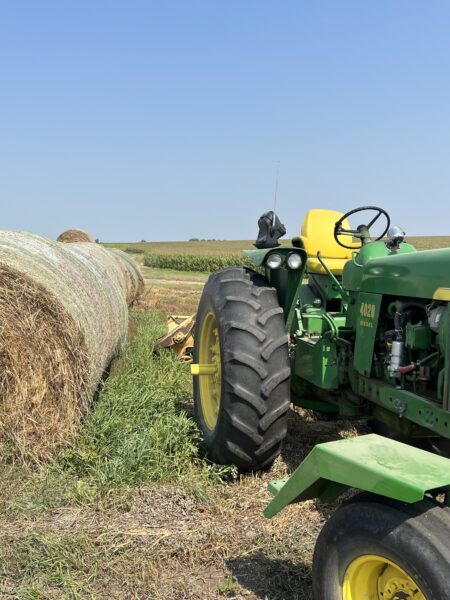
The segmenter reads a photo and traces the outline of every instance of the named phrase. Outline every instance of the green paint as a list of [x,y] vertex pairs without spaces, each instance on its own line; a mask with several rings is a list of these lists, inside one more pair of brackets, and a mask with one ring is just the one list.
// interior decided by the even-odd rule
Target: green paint
[[425,251],[412,254],[401,254],[374,259],[370,261],[364,266],[361,281],[361,290],[397,296],[431,299],[438,288],[443,287],[450,287],[450,249],[446,248]]
[[299,296],[303,277],[303,269],[295,270],[291,270],[282,267],[275,270],[266,269],[266,274],[270,284],[276,289],[280,300],[280,304],[283,308],[287,331],[291,331],[294,318],[294,314]]
[[406,327],[405,342],[407,348],[423,350],[429,350],[431,346],[432,340],[432,333],[429,327],[425,325],[421,324],[412,324],[408,323]]
[[314,389],[312,385],[305,380],[299,377],[291,377],[291,402],[295,405],[304,408],[318,411],[326,413],[335,413],[339,410],[337,404],[329,402],[323,399],[319,399],[314,393]]
[[[277,291],[280,304],[283,308],[287,331],[291,330],[294,319],[294,313],[300,293],[300,289],[306,267],[307,257],[305,250],[294,247],[285,246],[268,249],[246,250],[245,252],[256,267],[264,267],[266,259],[269,254],[276,253],[280,254],[283,258],[283,265],[276,269],[270,269],[265,267],[266,275],[270,283]],[[295,253],[300,255],[302,259],[302,266],[298,269],[294,270],[287,268],[285,261],[290,253]]]
[[446,438],[450,438],[450,414],[442,406],[411,392],[399,389],[381,380],[359,376],[355,376],[354,389],[359,395],[384,408],[395,414],[399,418],[404,419],[423,427],[433,434],[440,435]]
[[[413,245],[402,243],[397,251],[393,251],[389,250],[384,242],[380,241],[367,244],[358,252],[353,253],[353,259],[347,263],[344,268],[342,280],[343,286],[347,291],[360,291],[361,285],[366,266],[374,260],[387,258],[390,260],[399,256],[417,252]],[[377,292],[377,290],[366,290],[373,291]]]
[[303,408],[312,410],[324,413],[338,413],[338,406],[325,401],[320,400],[316,399],[299,397],[291,395],[291,402],[297,406]]
[[271,484],[269,489],[276,495],[264,511],[266,517],[271,518],[289,504],[318,497],[328,501],[333,500],[349,488],[356,488],[409,503],[417,502],[423,499],[425,493],[450,485],[450,460],[440,456],[373,434],[320,444],[315,447],[288,480]]
[[342,299],[343,297],[341,286],[335,282],[336,277],[332,279],[327,275],[310,274],[309,277],[309,284],[312,288],[322,299],[325,304],[327,300],[336,299]]
[[356,340],[354,354],[354,367],[358,372],[367,376],[371,374],[373,359],[373,355],[382,298],[380,294],[364,293],[360,293],[356,305]]
[[[341,281],[330,275],[310,275],[307,283],[302,283],[304,269],[294,275],[285,268],[266,271],[269,281],[277,290],[284,312],[288,332],[293,333],[291,349],[291,376],[292,399],[297,405],[325,412],[338,412],[342,414],[375,416],[394,430],[410,438],[435,437],[450,438],[450,303],[439,324],[439,333],[431,332],[424,314],[402,325],[405,347],[404,366],[440,351],[426,366],[432,366],[436,382],[427,388],[427,397],[411,391],[424,384],[398,377],[394,382],[387,374],[388,346],[383,343],[385,329],[391,329],[389,340],[394,337],[391,305],[399,310],[409,302],[424,298],[430,305],[437,288],[450,288],[450,249],[417,252],[413,246],[403,243],[394,251],[381,241],[367,244],[346,263]],[[330,502],[348,489],[354,487],[406,502],[420,501],[426,492],[450,486],[450,460],[377,435],[369,435],[353,439],[317,445],[288,481],[271,482],[270,488],[275,497],[265,511],[266,516],[272,516],[291,502],[317,497]],[[269,251],[253,251],[252,259],[257,266],[262,266]],[[409,389],[401,389],[401,382],[409,384]],[[374,351],[382,360],[374,361]],[[283,248],[285,254],[293,249]]]
[[443,341],[445,357],[445,366],[444,383],[443,387],[442,396],[443,407],[446,411],[450,411],[450,336],[449,332],[450,314],[450,302],[447,307],[446,316],[445,314],[446,319],[443,325],[442,329],[445,335]]
[[338,377],[336,346],[333,342],[323,337],[321,338],[305,338],[297,340],[297,346],[295,368],[295,375],[302,378],[318,387],[322,389],[330,390],[337,389],[339,384]]

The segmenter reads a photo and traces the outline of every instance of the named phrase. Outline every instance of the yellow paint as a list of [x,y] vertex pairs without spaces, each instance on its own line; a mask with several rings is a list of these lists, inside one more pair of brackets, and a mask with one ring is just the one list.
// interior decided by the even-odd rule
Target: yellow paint
[[438,288],[435,292],[433,296],[434,301],[435,300],[446,301],[450,301],[450,288]]
[[413,579],[398,565],[389,559],[376,555],[361,555],[352,561],[345,572],[343,586],[343,600],[396,600],[400,597],[404,600],[426,600],[425,596]]
[[205,316],[201,325],[198,341],[199,347],[199,365],[193,365],[198,368],[198,375],[201,375],[199,382],[199,391],[201,407],[204,421],[209,430],[213,430],[217,423],[221,399],[221,357],[219,333],[215,315],[211,311]]
[[[322,259],[333,274],[337,275],[341,275],[346,262],[351,258],[352,250],[341,247],[334,239],[334,228],[335,224],[344,214],[338,211],[319,209],[313,209],[308,212],[305,217],[302,226],[300,238],[308,255],[308,259],[307,268],[309,273],[325,274],[326,272],[317,258],[317,253],[320,251]],[[343,223],[344,228],[350,229],[350,225],[347,219]],[[351,237],[349,237],[345,243],[351,244]],[[356,250],[361,245],[355,245]]]
[[216,366],[213,364],[191,364],[191,375],[195,376],[214,375],[216,372]]

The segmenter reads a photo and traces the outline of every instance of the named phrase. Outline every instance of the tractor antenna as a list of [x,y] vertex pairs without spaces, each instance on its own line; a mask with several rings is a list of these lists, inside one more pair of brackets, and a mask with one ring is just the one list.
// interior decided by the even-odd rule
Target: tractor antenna
[[276,173],[275,186],[274,195],[274,199],[273,218],[272,227],[275,227],[276,212],[277,196],[278,191],[279,171],[279,167],[277,167]]

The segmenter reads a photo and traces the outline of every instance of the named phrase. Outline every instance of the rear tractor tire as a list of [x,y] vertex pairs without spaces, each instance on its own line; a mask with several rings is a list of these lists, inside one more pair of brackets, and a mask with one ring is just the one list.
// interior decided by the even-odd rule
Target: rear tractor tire
[[194,377],[194,406],[196,420],[203,436],[203,443],[209,458],[218,464],[234,464],[242,471],[258,470],[270,466],[278,455],[287,432],[287,415],[290,403],[288,339],[285,331],[283,314],[276,291],[262,275],[246,268],[230,268],[214,273],[207,281],[199,304],[194,335],[194,364],[200,365],[199,375]]
[[450,509],[427,500],[413,504],[407,504],[369,494],[363,493],[344,505],[331,516],[321,532],[315,547],[313,563],[313,588],[315,600],[448,600],[450,596],[450,547],[448,542],[450,535]]

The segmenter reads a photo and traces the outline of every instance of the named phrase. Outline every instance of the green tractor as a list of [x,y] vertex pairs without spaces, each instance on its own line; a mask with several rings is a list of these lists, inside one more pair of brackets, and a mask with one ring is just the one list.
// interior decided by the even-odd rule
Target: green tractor
[[[262,216],[256,250],[246,251],[256,269],[231,268],[215,272],[206,283],[198,309],[195,337],[193,373],[195,412],[209,458],[220,464],[235,464],[242,472],[268,468],[279,454],[287,431],[287,415],[290,404],[341,416],[370,419],[375,433],[316,445],[288,480],[270,482],[269,488],[274,497],[264,512],[270,518],[290,503],[316,498],[330,503],[350,489],[362,490],[345,501],[327,522],[316,543],[313,564],[313,592],[316,600],[450,600],[450,385],[450,248],[419,252],[404,240],[403,230],[390,226],[389,214],[377,207],[362,207],[346,214],[325,210],[312,210],[305,216],[301,237],[292,239],[292,246],[279,246],[278,238],[286,231],[272,211]],[[352,229],[348,220],[363,210],[366,223]],[[373,239],[370,231],[384,220],[381,233]]]

